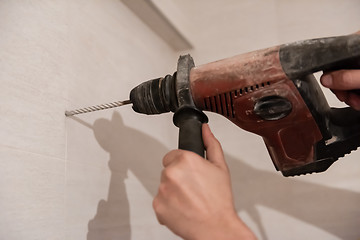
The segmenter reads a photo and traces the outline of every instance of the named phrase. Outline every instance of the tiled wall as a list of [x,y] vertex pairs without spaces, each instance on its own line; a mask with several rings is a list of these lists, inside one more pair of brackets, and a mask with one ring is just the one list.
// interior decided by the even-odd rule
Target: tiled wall
[[[158,223],[151,207],[160,176],[162,156],[177,145],[177,129],[172,124],[171,113],[160,116],[145,116],[134,113],[129,106],[65,119],[64,111],[80,107],[126,99],[131,89],[140,82],[174,72],[178,55],[118,0],[67,0],[39,1],[2,0],[0,4],[0,152],[0,239],[88,239],[179,239]],[[232,174],[236,205],[240,215],[261,239],[360,239],[360,214],[359,153],[355,152],[339,161],[325,173],[296,178],[285,178],[275,171],[260,137],[242,131],[220,116],[209,114],[211,127],[223,145]],[[165,14],[195,47],[190,52],[199,64],[244,52],[300,39],[351,33],[360,29],[360,5],[357,0],[331,1],[261,1],[153,0]],[[335,98],[327,91],[331,104],[338,104]]]

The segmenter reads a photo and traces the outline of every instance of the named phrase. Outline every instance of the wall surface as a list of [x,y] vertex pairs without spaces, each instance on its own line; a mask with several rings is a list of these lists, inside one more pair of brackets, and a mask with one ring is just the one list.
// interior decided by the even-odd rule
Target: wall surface
[[9,1],[0,1],[0,72],[1,86],[0,153],[0,207],[2,211],[0,219],[0,239],[174,239],[173,234],[158,224],[152,209],[152,197],[156,194],[161,168],[161,159],[171,146],[176,146],[176,132],[170,133],[173,128],[170,114],[159,117],[146,117],[136,114],[128,107],[85,115],[66,119],[63,111],[81,107],[127,99],[131,88],[144,80],[162,76],[175,71],[177,54],[118,0],[51,1]]
[[[63,115],[66,110],[126,99],[131,89],[140,82],[175,72],[178,55],[186,52],[176,52],[144,24],[119,0],[64,0],[42,1],[1,0],[0,8],[0,149],[0,239],[77,239],[179,239],[158,223],[152,209],[152,200],[156,193],[160,175],[162,156],[177,145],[177,129],[172,124],[172,115],[146,116],[133,113],[130,106],[68,118]],[[261,138],[238,128],[220,116],[209,113],[210,125],[222,144],[231,170],[237,210],[239,214],[260,239],[360,239],[360,178],[359,151],[346,156],[324,173],[286,179],[275,171]],[[190,51],[197,65],[253,50],[302,39],[351,33],[360,30],[360,3],[356,0],[343,0],[296,1],[275,0],[271,1],[201,0],[153,0],[154,3],[195,48]],[[331,105],[341,106],[329,91],[324,90]]]

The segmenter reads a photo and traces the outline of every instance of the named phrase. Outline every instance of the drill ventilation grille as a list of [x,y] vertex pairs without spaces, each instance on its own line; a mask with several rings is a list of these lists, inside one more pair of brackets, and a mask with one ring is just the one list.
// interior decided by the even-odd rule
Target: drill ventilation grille
[[204,106],[205,110],[215,112],[227,117],[231,118],[235,118],[234,104],[234,100],[238,99],[237,98],[252,92],[270,85],[270,82],[266,82],[264,83],[258,84],[251,86],[244,87],[244,88],[228,92],[213,96],[208,97],[204,99]]

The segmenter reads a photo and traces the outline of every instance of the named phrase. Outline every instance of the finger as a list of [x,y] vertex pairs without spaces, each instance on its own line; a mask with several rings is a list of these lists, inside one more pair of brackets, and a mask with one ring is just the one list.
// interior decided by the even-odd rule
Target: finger
[[338,71],[337,71],[326,73],[322,76],[320,80],[323,86],[333,89],[340,90],[347,90],[360,89],[360,70],[340,70]]
[[161,198],[158,194],[154,199],[152,205],[157,219],[159,223],[159,224],[164,225],[164,221],[161,216],[162,208],[161,200],[160,200]]
[[180,150],[176,149],[178,150],[173,150],[167,153],[164,157],[162,162],[164,167],[166,168],[167,167],[172,164],[178,159],[180,155],[182,150]]
[[348,91],[340,90],[332,90],[332,91],[341,102],[345,102],[347,100],[348,96]]
[[227,169],[227,166],[224,157],[222,148],[219,142],[212,133],[210,129],[208,124],[203,124],[202,129],[204,145],[205,146],[207,159],[211,162],[220,167],[223,168]]
[[356,110],[360,111],[360,97],[359,95],[355,93],[349,92],[348,95],[347,100],[345,102],[350,106]]
[[171,165],[173,165],[177,162],[181,161],[185,159],[190,159],[201,158],[200,156],[190,151],[178,149],[174,150],[173,150],[166,154],[163,159],[163,166],[166,168]]

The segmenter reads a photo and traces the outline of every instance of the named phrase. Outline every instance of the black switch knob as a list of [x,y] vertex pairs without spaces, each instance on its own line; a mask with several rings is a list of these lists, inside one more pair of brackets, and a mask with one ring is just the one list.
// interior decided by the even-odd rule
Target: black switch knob
[[262,118],[262,119],[267,120],[278,120],[283,118],[287,116],[292,110],[292,106],[291,102],[287,99],[279,96],[267,96],[262,98],[257,101],[256,102],[254,106],[254,113]]

